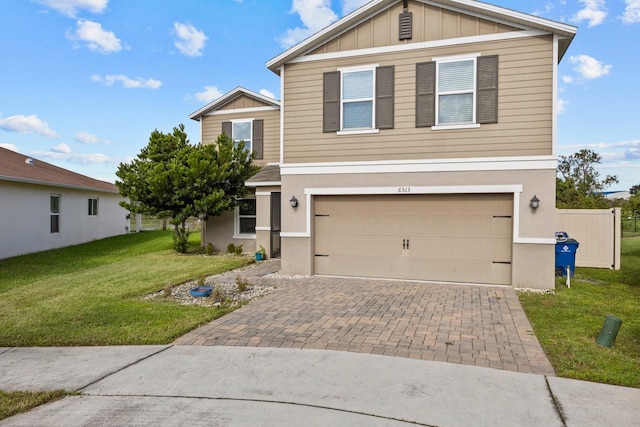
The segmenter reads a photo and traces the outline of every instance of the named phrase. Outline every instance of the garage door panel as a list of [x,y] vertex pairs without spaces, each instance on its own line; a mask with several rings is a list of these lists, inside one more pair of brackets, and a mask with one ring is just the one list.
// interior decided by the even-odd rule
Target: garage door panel
[[513,196],[509,194],[454,194],[450,195],[405,195],[319,196],[315,198],[314,244],[316,257],[314,267],[317,274],[482,283],[510,284],[511,278]]

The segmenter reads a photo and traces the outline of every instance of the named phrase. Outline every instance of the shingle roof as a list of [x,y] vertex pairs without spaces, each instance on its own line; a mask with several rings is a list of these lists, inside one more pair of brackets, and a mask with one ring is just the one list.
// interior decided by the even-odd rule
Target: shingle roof
[[0,181],[9,181],[70,188],[85,189],[103,192],[115,193],[119,193],[118,187],[111,183],[94,179],[53,165],[12,151],[4,148],[0,147]]
[[280,169],[280,165],[269,165],[264,167],[256,174],[249,179],[246,183],[247,186],[255,186],[276,185],[280,185],[281,180]]

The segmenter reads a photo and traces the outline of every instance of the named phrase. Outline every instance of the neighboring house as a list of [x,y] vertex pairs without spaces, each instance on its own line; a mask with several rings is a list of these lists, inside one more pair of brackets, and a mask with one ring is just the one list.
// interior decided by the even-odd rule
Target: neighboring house
[[279,164],[281,155],[280,150],[280,102],[252,91],[238,87],[190,115],[191,119],[199,121],[201,133],[200,140],[205,144],[212,144],[220,134],[224,133],[230,136],[237,142],[244,141],[246,146],[255,154],[254,164],[261,166],[261,170],[247,184],[251,189],[242,206],[219,217],[211,218],[202,225],[202,245],[212,243],[216,249],[224,251],[230,242],[237,246],[242,244],[244,252],[255,252],[259,247],[256,243],[263,246],[269,256],[279,255],[280,250],[279,223],[271,224],[271,218],[279,218],[280,200],[280,181]]
[[128,212],[118,204],[122,199],[116,186],[112,184],[75,173],[0,147],[0,235],[3,239],[0,243],[0,259],[88,242],[94,240],[127,233],[129,224]]
[[606,191],[602,192],[602,193],[606,199],[611,200],[618,200],[620,199],[627,200],[631,197],[631,193],[627,190],[628,191],[622,190],[618,191]]
[[[575,27],[472,0],[412,1],[374,0],[269,61],[266,66],[281,77],[279,158],[267,160],[279,163],[280,169],[264,187],[260,175],[251,179],[247,185],[256,187],[257,207],[257,242],[260,246],[280,220],[282,272],[286,274],[311,274],[508,285],[516,287],[549,289],[554,287],[557,66],[575,35]],[[203,116],[203,143],[214,141],[205,134],[207,116]],[[276,194],[282,210],[268,209]],[[256,117],[248,112],[240,112],[238,118]],[[273,142],[264,140],[264,149]]]

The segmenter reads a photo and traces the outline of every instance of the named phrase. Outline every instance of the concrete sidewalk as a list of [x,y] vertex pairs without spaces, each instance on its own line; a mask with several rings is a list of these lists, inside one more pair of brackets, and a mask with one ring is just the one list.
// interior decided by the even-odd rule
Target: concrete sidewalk
[[127,347],[31,348],[0,348],[0,390],[27,390],[64,389],[80,393],[0,422],[1,426],[155,425],[216,425],[233,426],[256,425],[319,425],[384,426],[416,425],[435,426],[636,426],[640,419],[640,390],[496,369],[379,355],[325,350],[208,346],[135,346]]

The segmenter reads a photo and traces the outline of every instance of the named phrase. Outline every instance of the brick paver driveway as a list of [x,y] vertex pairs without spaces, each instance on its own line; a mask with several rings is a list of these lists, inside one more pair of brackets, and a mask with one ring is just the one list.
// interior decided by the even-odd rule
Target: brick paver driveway
[[[271,261],[240,273],[252,283],[273,285],[277,287],[276,291],[259,299],[178,339],[175,343],[179,345],[220,345],[324,349],[378,354],[472,365],[530,373],[554,375],[554,371],[539,344],[525,315],[514,290],[509,287],[500,287],[324,277],[286,278],[271,273],[278,270],[280,261]],[[238,273],[231,272],[220,281],[234,281]]]

